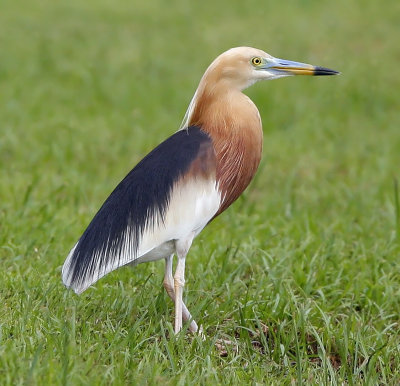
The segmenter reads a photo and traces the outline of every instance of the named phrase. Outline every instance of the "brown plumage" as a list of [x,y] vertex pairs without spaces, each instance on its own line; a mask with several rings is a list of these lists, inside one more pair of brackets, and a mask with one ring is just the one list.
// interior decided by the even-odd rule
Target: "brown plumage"
[[[242,91],[257,81],[292,75],[332,75],[338,72],[324,68],[275,58],[260,50],[248,47],[239,47],[227,51],[218,57],[205,72],[190,104],[180,130],[163,142],[145,157],[124,179],[110,195],[69,254],[63,266],[63,282],[79,294],[109,272],[123,265],[140,263],[164,258],[166,262],[164,286],[168,294],[175,303],[175,333],[179,332],[182,327],[182,321],[189,321],[189,328],[193,333],[199,329],[182,300],[186,256],[194,239],[209,222],[232,204],[250,183],[259,165],[262,149],[262,128],[260,116],[255,105]],[[175,253],[178,259],[175,275],[172,277],[172,258]]]
[[[254,103],[245,95],[241,91],[248,83],[247,73],[248,61],[238,57],[237,53],[232,50],[231,54],[226,53],[217,58],[210,66],[204,75],[198,88],[192,114],[189,121],[189,126],[197,126],[210,135],[215,150],[217,165],[217,180],[222,198],[219,209],[216,216],[229,207],[240,195],[246,188],[252,179],[257,169],[261,159],[263,135],[260,115]],[[244,76],[237,78],[237,72]]]

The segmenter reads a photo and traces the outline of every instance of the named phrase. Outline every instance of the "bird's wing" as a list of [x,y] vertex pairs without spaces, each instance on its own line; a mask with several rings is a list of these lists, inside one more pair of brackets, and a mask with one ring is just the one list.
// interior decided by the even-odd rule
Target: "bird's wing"
[[190,127],[174,134],[153,150],[124,178],[104,203],[66,259],[61,273],[65,285],[74,289],[76,293],[81,293],[97,280],[113,270],[134,261],[145,254],[167,242],[180,239],[192,233],[197,234],[210,220],[218,210],[221,199],[216,183],[216,164],[214,148],[210,136],[197,127]]

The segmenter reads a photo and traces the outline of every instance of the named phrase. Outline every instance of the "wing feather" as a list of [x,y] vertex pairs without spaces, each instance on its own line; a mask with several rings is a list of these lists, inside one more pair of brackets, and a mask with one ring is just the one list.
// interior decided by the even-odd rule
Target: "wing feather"
[[151,260],[151,251],[171,241],[185,236],[191,232],[199,232],[217,212],[220,202],[220,195],[216,186],[215,178],[216,170],[214,149],[210,137],[198,127],[190,127],[174,134],[153,150],[125,177],[106,200],[68,256],[64,264],[62,275],[64,284],[72,288],[78,293],[82,292],[97,280],[118,267],[131,263],[145,255]]

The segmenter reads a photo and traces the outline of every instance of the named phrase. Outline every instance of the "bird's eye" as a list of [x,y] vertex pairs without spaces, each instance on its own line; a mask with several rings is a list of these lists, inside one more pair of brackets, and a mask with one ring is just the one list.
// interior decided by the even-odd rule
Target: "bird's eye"
[[251,61],[254,66],[258,66],[261,65],[262,61],[260,57],[253,57]]

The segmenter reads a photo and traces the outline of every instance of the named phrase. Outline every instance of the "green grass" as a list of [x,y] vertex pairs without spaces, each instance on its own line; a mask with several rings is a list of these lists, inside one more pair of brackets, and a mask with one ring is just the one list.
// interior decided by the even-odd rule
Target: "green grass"
[[[0,6],[0,244],[0,380],[4,385],[27,384],[241,384],[398,384],[400,380],[399,324],[400,306],[400,179],[399,58],[398,1],[292,1],[174,1],[167,6],[160,0],[137,2],[99,0],[59,2],[47,0],[33,2],[4,0]],[[192,247],[187,263],[185,299],[196,320],[204,326],[207,340],[185,334],[172,335],[173,305],[162,289],[163,261],[115,271],[79,297],[65,290],[60,279],[61,267],[66,255],[110,191],[145,154],[177,129],[203,70],[218,53],[236,45],[257,46],[278,57],[313,63],[342,71],[341,77],[317,78],[299,77],[258,84],[247,92],[260,109],[265,133],[263,160],[255,181],[237,203],[202,232]],[[232,341],[223,356],[215,344],[219,338]]]

